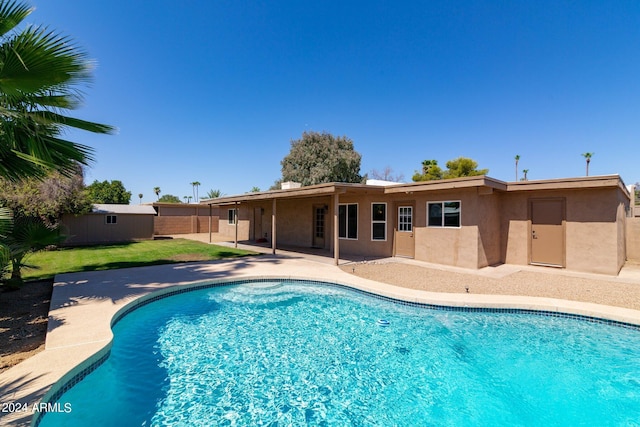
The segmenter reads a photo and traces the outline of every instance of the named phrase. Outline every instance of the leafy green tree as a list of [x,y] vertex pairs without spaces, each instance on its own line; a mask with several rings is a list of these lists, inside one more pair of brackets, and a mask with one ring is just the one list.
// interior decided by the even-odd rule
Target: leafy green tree
[[59,245],[66,239],[65,235],[61,234],[59,226],[49,226],[44,223],[41,218],[35,217],[16,217],[11,231],[5,240],[9,248],[11,262],[12,266],[11,277],[8,283],[10,287],[16,287],[22,284],[22,267],[32,267],[24,263],[29,254],[42,250],[53,245]]
[[437,160],[424,160],[422,163],[422,171],[420,172],[416,171],[412,177],[413,182],[417,182],[443,179],[443,172],[438,164]]
[[520,155],[516,155],[515,158],[515,171],[516,181],[518,181],[518,164],[520,159]]
[[91,184],[87,188],[88,197],[91,203],[108,204],[130,204],[131,192],[126,190],[122,182],[118,180],[108,181],[107,180],[100,182],[96,180]]
[[179,197],[170,194],[166,194],[164,195],[158,199],[158,202],[165,203],[182,203]]
[[299,182],[304,186],[330,182],[340,182],[359,183],[363,180],[360,174],[361,155],[354,150],[353,141],[345,136],[337,137],[325,132],[321,133],[311,131],[303,133],[301,139],[291,141],[291,149],[289,154],[281,161],[283,181],[292,181]]
[[44,27],[28,26],[23,29],[16,28],[34,10],[21,1],[0,0],[0,176],[13,180],[35,176],[43,177],[53,169],[67,175],[74,175],[77,163],[87,164],[91,161],[92,148],[61,138],[69,128],[104,134],[115,132],[113,127],[69,117],[67,112],[78,108],[82,102],[82,86],[91,80],[91,62],[86,53],[70,39]]
[[253,186],[250,191],[251,192],[259,192],[262,190],[259,187],[255,186]]
[[144,194],[140,193],[138,195],[140,202],[139,201],[140,205],[142,202],[143,195]]
[[55,225],[64,213],[81,214],[89,212],[91,208],[91,203],[87,197],[81,168],[77,166],[75,176],[65,176],[58,172],[52,172],[44,179],[36,178],[24,179],[14,182],[0,177],[0,204],[12,210],[14,216],[39,217],[49,225]]
[[156,195],[158,200],[159,200],[161,191],[160,187],[154,187],[153,192],[154,190],[155,195]]
[[591,152],[587,152],[582,154],[586,161],[586,176],[589,176],[589,167],[592,156],[596,153]]
[[523,173],[524,175],[522,179],[522,181],[526,181],[528,180],[527,175],[529,171],[529,169],[523,169]]
[[447,171],[445,171],[443,175],[444,179],[448,179],[461,177],[486,175],[489,170],[487,169],[477,169],[478,163],[472,159],[463,157],[460,157],[456,159],[450,160],[446,163]]

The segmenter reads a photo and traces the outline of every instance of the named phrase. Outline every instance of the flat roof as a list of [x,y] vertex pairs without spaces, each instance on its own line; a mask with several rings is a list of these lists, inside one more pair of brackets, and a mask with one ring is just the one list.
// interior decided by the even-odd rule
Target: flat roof
[[483,175],[477,176],[408,183],[400,183],[393,185],[371,185],[355,183],[328,183],[290,189],[248,193],[203,200],[200,204],[215,205],[228,205],[243,202],[289,198],[300,198],[318,196],[329,196],[335,194],[365,194],[369,193],[382,194],[392,194],[422,192],[470,188],[488,188],[492,190],[507,192],[543,190],[556,190],[618,187],[630,198],[630,194],[619,175],[610,175],[525,181],[513,182],[506,182]]
[[94,204],[92,207],[92,213],[97,214],[139,214],[143,215],[146,214],[152,215],[156,215],[156,212],[153,206],[147,205],[136,205],[114,204]]

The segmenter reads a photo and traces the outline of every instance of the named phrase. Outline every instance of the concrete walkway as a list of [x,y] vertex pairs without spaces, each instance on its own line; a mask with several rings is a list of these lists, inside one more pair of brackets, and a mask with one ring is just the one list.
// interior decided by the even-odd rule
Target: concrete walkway
[[[27,404],[29,410],[25,412],[0,413],[0,425],[28,425],[31,420],[33,405],[56,390],[51,387],[62,379],[69,379],[80,370],[79,365],[85,367],[106,353],[112,340],[111,321],[116,314],[134,300],[173,286],[189,286],[200,282],[221,281],[257,277],[303,278],[341,283],[352,287],[403,300],[440,305],[515,308],[556,311],[610,319],[640,325],[640,311],[592,304],[545,298],[487,295],[437,293],[415,290],[379,283],[349,274],[332,264],[331,258],[280,251],[277,256],[265,255],[228,260],[143,267],[117,270],[64,274],[56,277],[51,303],[45,350],[0,374],[0,402]],[[507,274],[511,266],[505,266],[499,274]],[[341,263],[354,262],[343,259]]]

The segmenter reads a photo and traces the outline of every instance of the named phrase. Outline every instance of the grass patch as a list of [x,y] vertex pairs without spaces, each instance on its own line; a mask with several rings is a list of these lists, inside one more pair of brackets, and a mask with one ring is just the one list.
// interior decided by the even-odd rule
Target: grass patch
[[173,239],[171,240],[150,240],[118,244],[71,248],[62,248],[57,250],[39,252],[31,255],[26,259],[26,263],[35,268],[23,268],[23,279],[28,280],[34,280],[52,278],[57,274],[75,272],[103,270],[196,261],[203,261],[239,257],[257,254],[253,252],[214,245],[183,239]]

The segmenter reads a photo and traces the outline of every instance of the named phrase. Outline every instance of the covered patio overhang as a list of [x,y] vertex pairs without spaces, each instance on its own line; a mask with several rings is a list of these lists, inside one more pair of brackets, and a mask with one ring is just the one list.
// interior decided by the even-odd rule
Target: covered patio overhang
[[[235,231],[234,246],[237,247],[238,241],[238,206],[243,203],[248,204],[255,202],[271,202],[272,207],[271,230],[271,250],[275,255],[277,247],[277,208],[279,200],[330,198],[332,215],[332,248],[334,263],[338,266],[340,254],[339,221],[339,207],[341,195],[371,193],[384,194],[385,187],[361,184],[343,183],[326,183],[298,188],[282,190],[276,190],[265,192],[256,192],[233,196],[228,196],[204,200],[200,203],[209,205],[211,211],[212,206],[221,207],[234,207],[234,223]],[[210,226],[210,237],[212,227]]]

